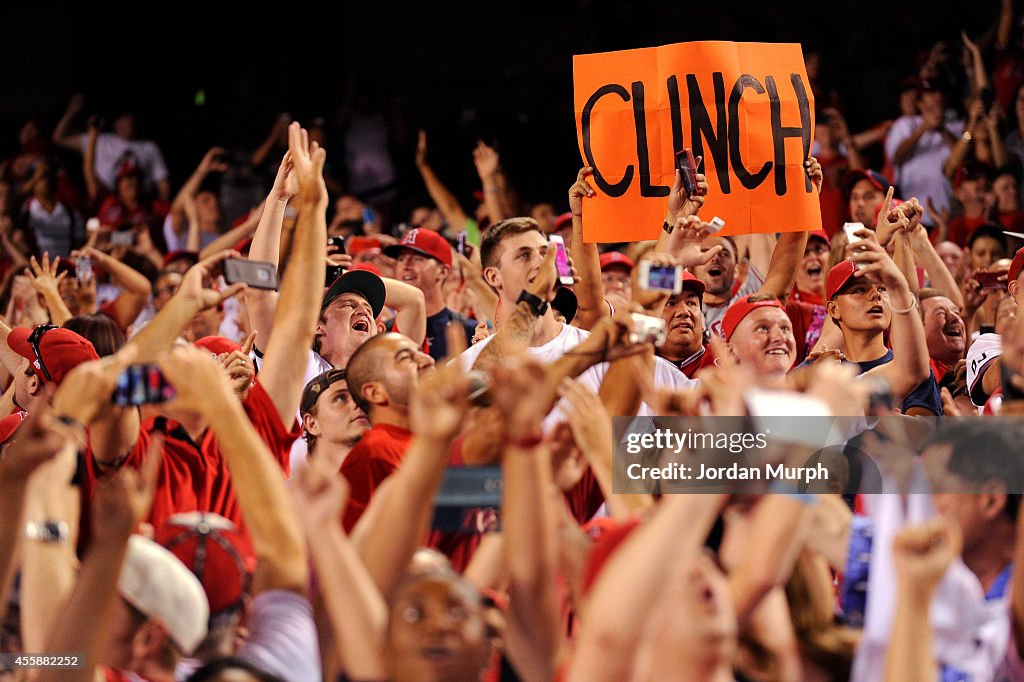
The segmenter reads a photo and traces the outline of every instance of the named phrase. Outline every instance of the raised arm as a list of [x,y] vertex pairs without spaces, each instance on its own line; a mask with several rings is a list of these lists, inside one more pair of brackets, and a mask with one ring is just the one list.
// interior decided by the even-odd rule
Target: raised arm
[[414,436],[400,466],[391,477],[387,495],[374,496],[367,511],[362,518],[373,525],[368,527],[361,520],[355,531],[359,552],[378,589],[384,594],[389,594],[405,571],[415,551],[426,537],[433,511],[433,503],[448,461],[448,451],[464,420],[467,408],[468,381],[455,364],[437,367],[432,374],[420,380],[410,406],[411,426]]
[[202,183],[209,173],[227,171],[227,165],[217,159],[226,151],[220,147],[214,147],[208,150],[191,176],[182,186],[172,203],[170,211],[173,231],[177,234],[182,234],[188,227],[186,213],[185,202],[197,194]]
[[897,534],[893,541],[893,558],[896,568],[898,587],[894,622],[886,658],[886,682],[895,682],[907,679],[907,671],[914,671],[915,679],[939,679],[939,671],[933,643],[933,634],[929,616],[930,605],[940,581],[951,563],[959,555],[962,542],[959,529],[954,522],[939,518],[925,525],[906,527]]
[[593,586],[568,679],[572,682],[598,682],[630,679],[634,658],[643,640],[649,615],[653,612],[667,587],[667,582],[681,562],[695,560],[723,501],[722,495],[680,495],[665,495],[649,520],[637,527],[608,560]]
[[327,192],[322,175],[326,152],[315,144],[310,150],[307,132],[294,122],[289,128],[289,143],[294,172],[299,186],[298,200],[300,208],[289,266],[285,271],[279,301],[275,311],[272,334],[266,344],[259,380],[273,401],[283,422],[288,425],[293,421],[303,386],[303,372],[308,359],[306,353],[295,351],[311,347],[319,310],[319,292],[325,279],[326,217]]
[[416,153],[416,164],[429,194],[434,203],[445,218],[449,227],[453,230],[460,230],[468,222],[468,217],[455,197],[439,179],[427,162],[427,140],[425,131],[421,130],[419,134]]
[[210,425],[227,464],[236,495],[259,562],[253,581],[253,595],[274,589],[287,590],[304,596],[309,583],[305,540],[299,521],[292,509],[280,467],[251,423],[229,382],[226,374],[209,354],[190,346],[180,346],[158,358],[159,366],[176,391],[176,399],[169,405],[201,415]]
[[79,94],[72,96],[64,113],[58,122],[52,134],[52,141],[59,146],[81,153],[83,152],[81,140],[79,136],[73,134],[69,134],[68,131],[74,118],[81,110],[84,104],[84,98]]
[[351,680],[376,680],[386,678],[386,667],[382,655],[387,617],[387,606],[373,579],[344,530],[340,521],[349,496],[349,488],[346,479],[335,471],[325,470],[323,459],[311,459],[308,466],[296,469],[291,485],[295,506],[305,528],[317,581],[333,631],[335,649],[342,669]]
[[[784,301],[795,284],[797,271],[802,261],[809,236],[809,232],[786,232],[779,237],[773,249],[767,269],[762,271],[765,275],[765,281],[758,293],[771,294]],[[804,168],[811,181],[816,193],[820,194],[823,181],[823,175],[820,164],[813,156],[804,161]],[[763,235],[751,235],[752,240],[762,239]],[[757,265],[752,256],[752,264]]]
[[96,149],[99,133],[98,128],[94,125],[92,119],[88,128],[86,144],[83,156],[83,177],[89,200],[95,203],[100,194],[100,186],[95,171],[95,161]]
[[550,452],[541,439],[541,424],[547,410],[543,399],[536,399],[534,394],[544,382],[544,368],[535,363],[525,363],[520,366],[503,366],[496,372],[493,398],[507,420],[504,452],[502,459],[503,492],[502,497],[502,531],[509,582],[509,606],[506,639],[509,655],[519,673],[528,681],[551,680],[554,674],[561,640],[559,610],[555,586],[558,571],[557,528],[559,496],[554,494]]
[[30,260],[30,267],[25,273],[32,288],[42,297],[44,304],[49,312],[51,323],[61,326],[72,316],[67,306],[60,295],[59,290],[60,283],[68,273],[66,271],[58,274],[57,269],[61,260],[58,256],[51,264],[47,251],[43,253],[41,265],[33,255]]
[[[285,210],[291,198],[298,193],[298,182],[293,172],[293,164],[290,152],[284,155],[280,164],[270,193],[264,203],[249,252],[249,258],[269,262],[279,267],[281,251],[281,236]],[[269,339],[272,334],[273,324],[278,297],[278,292],[254,289],[245,291],[245,300],[253,328],[259,331],[262,339]],[[318,286],[322,289],[323,281]]]
[[473,152],[473,158],[483,189],[485,206],[492,225],[508,217],[504,213],[502,195],[503,191],[499,156],[495,149],[479,140],[477,146]]
[[114,320],[124,329],[133,322],[147,305],[151,291],[150,282],[144,275],[125,263],[100,250],[90,247],[84,247],[73,255],[80,257],[84,256],[92,259],[93,263],[105,270],[121,291],[113,303]]
[[138,348],[138,362],[153,362],[161,352],[170,349],[187,325],[197,313],[217,305],[246,288],[243,283],[234,284],[222,291],[205,288],[205,282],[212,281],[215,267],[227,258],[240,256],[236,252],[224,251],[198,263],[188,270],[183,277],[178,291],[152,320],[128,341],[127,345]]
[[580,281],[573,289],[578,301],[577,315],[576,320],[581,328],[588,330],[602,317],[609,312],[604,300],[598,248],[596,244],[588,244],[584,242],[582,219],[584,198],[592,197],[596,194],[585,178],[593,174],[593,168],[585,167],[579,171],[576,181],[569,189],[569,203],[572,216],[572,231],[570,249],[579,272]]
[[83,654],[84,666],[70,670],[46,669],[38,677],[41,682],[85,682],[96,679],[96,667],[102,655],[111,631],[114,606],[118,597],[118,577],[128,549],[129,540],[137,524],[148,515],[154,498],[160,463],[162,442],[156,441],[150,450],[139,473],[129,468],[99,483],[92,504],[93,538],[70,596],[48,639],[45,650],[49,653],[77,652]]
[[964,301],[962,293],[953,275],[945,265],[935,250],[928,236],[926,228],[919,223],[911,232],[911,242],[915,258],[924,268],[932,287],[951,300],[961,311],[964,307]]
[[421,345],[426,337],[426,315],[425,300],[423,292],[415,286],[390,278],[382,277],[386,291],[385,305],[396,311],[396,322],[401,333],[413,340],[416,344]]
[[200,260],[223,250],[234,248],[236,244],[253,236],[264,209],[265,202],[250,211],[245,220],[237,226],[219,236],[208,245],[199,251]]

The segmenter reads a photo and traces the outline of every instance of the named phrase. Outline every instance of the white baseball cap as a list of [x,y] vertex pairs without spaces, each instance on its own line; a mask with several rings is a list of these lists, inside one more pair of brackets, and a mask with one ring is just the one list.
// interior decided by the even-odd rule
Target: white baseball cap
[[118,584],[120,595],[150,619],[160,622],[167,630],[170,636],[186,656],[191,655],[206,636],[209,616],[209,607],[207,598],[200,582],[171,552],[158,544],[139,535],[132,535]]

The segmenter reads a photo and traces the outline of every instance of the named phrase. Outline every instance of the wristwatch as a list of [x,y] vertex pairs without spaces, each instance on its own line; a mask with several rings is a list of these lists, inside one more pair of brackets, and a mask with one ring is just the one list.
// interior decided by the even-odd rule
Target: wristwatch
[[516,302],[518,303],[523,302],[527,303],[532,312],[538,317],[543,316],[547,311],[549,306],[548,302],[543,300],[539,297],[523,289]]
[[45,544],[53,544],[60,545],[67,544],[70,538],[70,531],[67,523],[61,520],[47,520],[40,522],[31,522],[26,523],[25,532],[25,538],[41,542]]

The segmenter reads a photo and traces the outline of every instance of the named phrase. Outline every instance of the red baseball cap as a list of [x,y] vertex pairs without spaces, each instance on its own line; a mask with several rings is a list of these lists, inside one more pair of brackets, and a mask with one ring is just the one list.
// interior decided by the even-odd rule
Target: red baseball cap
[[892,184],[884,175],[872,170],[857,169],[849,171],[846,175],[843,185],[844,195],[849,196],[855,184],[861,180],[866,180],[879,191],[886,193]]
[[7,441],[20,425],[28,416],[27,412],[20,410],[0,419],[0,443]]
[[1020,275],[1024,266],[1024,247],[1023,247],[1017,251],[1013,258],[1008,270],[1008,283],[1016,280]]
[[589,593],[594,583],[609,559],[634,530],[639,526],[640,522],[639,518],[630,518],[623,521],[608,518],[594,519],[584,526],[584,530],[592,539],[593,543],[584,563],[582,585],[584,594]]
[[370,237],[352,236],[346,244],[346,250],[348,254],[354,256],[361,253],[375,250],[379,253],[382,248],[382,244],[378,239]]
[[356,271],[360,270],[370,272],[377,275],[379,278],[381,275],[381,270],[377,265],[367,262],[358,262],[349,267],[349,271]]
[[226,338],[219,336],[206,336],[194,342],[195,347],[207,350],[214,355],[219,355],[241,350],[241,346],[234,342]]
[[255,554],[248,537],[229,520],[216,514],[200,512],[189,512],[171,516],[156,533],[156,541],[177,557],[199,580],[208,598],[211,616],[239,604],[249,588],[251,577],[257,562]]
[[190,265],[195,265],[199,260],[198,252],[186,250],[176,250],[168,253],[163,259],[162,268],[166,269],[172,262],[179,260],[187,260]]
[[844,260],[832,267],[827,274],[825,291],[826,295],[826,300],[831,300],[850,279],[856,276],[857,271],[856,264],[851,260]]
[[383,252],[388,256],[397,258],[403,250],[409,250],[433,258],[450,267],[452,266],[452,248],[446,239],[438,233],[430,230],[416,228],[408,231],[399,243],[384,248]]
[[682,289],[690,289],[696,292],[698,295],[703,296],[706,289],[705,283],[697,277],[684,269],[682,277]]
[[732,303],[727,310],[723,319],[722,330],[725,340],[729,341],[735,330],[745,317],[755,310],[760,308],[771,307],[777,308],[785,312],[785,309],[781,302],[774,298],[755,301],[750,301],[751,296],[745,296]]
[[[60,384],[68,373],[80,364],[100,359],[91,342],[71,330],[47,325],[32,329],[19,327],[12,330],[8,336],[8,346],[29,361],[37,377],[43,382],[51,379],[56,385]],[[39,335],[34,339],[39,350],[38,357],[31,341],[34,333]]]
[[829,237],[827,233],[823,230],[810,231],[808,241],[811,238],[818,238],[825,242],[827,245],[831,246],[831,242]]
[[635,267],[634,263],[629,257],[622,253],[617,251],[609,251],[600,255],[600,268],[602,272],[609,267],[618,266],[624,267],[631,271]]

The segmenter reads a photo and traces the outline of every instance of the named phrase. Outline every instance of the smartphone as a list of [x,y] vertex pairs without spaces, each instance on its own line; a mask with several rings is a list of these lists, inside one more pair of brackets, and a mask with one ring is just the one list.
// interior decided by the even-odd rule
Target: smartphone
[[710,226],[708,230],[709,235],[714,234],[722,230],[725,226],[725,221],[719,217],[715,215],[708,224]]
[[175,397],[175,392],[172,386],[168,383],[157,365],[147,364],[130,365],[118,377],[113,398],[114,405],[125,406],[133,406],[165,402]]
[[75,270],[76,278],[79,283],[93,277],[93,270],[91,258],[87,256],[81,256],[76,259]]
[[337,247],[333,254],[333,255],[346,254],[345,237],[341,236],[333,236],[328,238],[327,245]]
[[340,265],[329,265],[326,267],[325,284],[324,283],[325,288],[329,287],[340,277],[345,273],[345,268]]
[[548,239],[550,243],[554,244],[556,249],[556,266],[558,273],[560,283],[567,286],[572,286],[574,283],[571,267],[569,263],[567,251],[562,237],[557,235],[550,235]]
[[273,263],[236,258],[230,258],[224,261],[224,279],[229,284],[243,282],[254,288],[270,290],[278,290],[280,285],[277,271]]
[[483,466],[447,467],[435,500],[433,520],[431,526],[435,530],[464,534],[478,534],[497,529],[503,488],[501,467]]
[[119,246],[131,246],[134,242],[134,234],[131,228],[121,230],[115,230],[110,235],[110,241],[112,245]]
[[683,266],[679,265],[675,266],[669,265],[657,265],[649,261],[641,261],[638,278],[639,286],[644,289],[666,291],[674,293],[678,293],[682,291]]
[[467,256],[466,247],[467,246],[466,241],[467,232],[464,230],[458,232],[457,237],[456,249],[459,254],[463,256]]
[[848,222],[843,224],[843,229],[846,235],[849,245],[861,240],[861,237],[854,234],[858,231],[865,228],[864,224],[859,222]]
[[685,191],[688,196],[695,196],[700,194],[696,178],[697,170],[695,161],[691,149],[684,149],[675,153],[676,164],[676,168],[681,172],[681,179]]
[[663,318],[645,315],[638,313],[631,314],[632,325],[629,335],[629,340],[632,345],[651,342],[658,348],[665,342],[666,336],[666,324]]
[[1005,279],[1000,280],[1008,275],[1006,271],[988,272],[976,272],[973,278],[980,284],[983,289],[988,290],[1003,290],[1007,288],[1008,284]]

